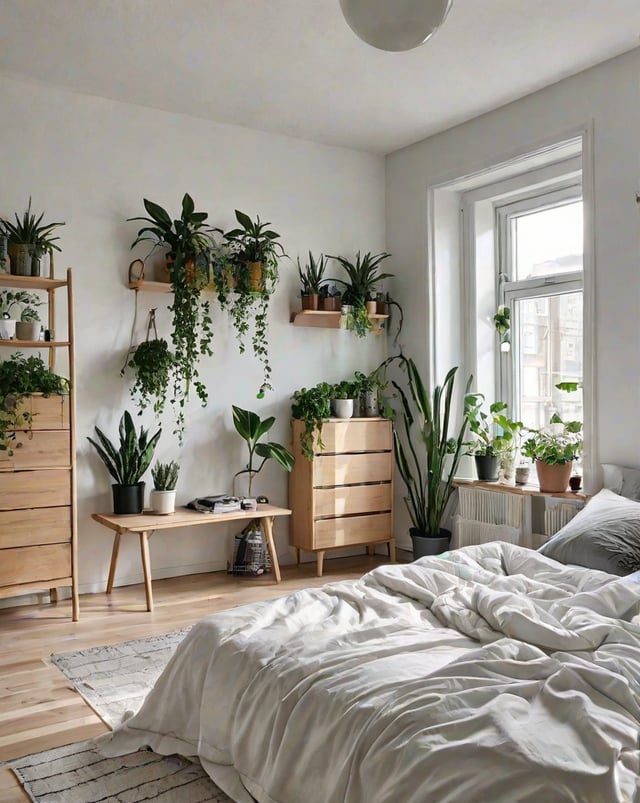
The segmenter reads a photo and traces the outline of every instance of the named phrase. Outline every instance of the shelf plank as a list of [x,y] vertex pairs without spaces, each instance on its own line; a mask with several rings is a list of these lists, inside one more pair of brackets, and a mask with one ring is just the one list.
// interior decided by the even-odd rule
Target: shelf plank
[[[303,310],[291,313],[291,323],[298,326],[328,328],[340,328],[340,324],[342,316],[340,311]],[[389,315],[379,314],[368,314],[369,320],[375,325],[389,318]],[[372,331],[376,332],[375,327]]]
[[495,481],[495,482],[454,478],[453,483],[453,487],[467,487],[478,488],[484,490],[539,497],[548,497],[579,500],[585,501],[590,497],[582,491],[575,492],[571,491],[558,492],[541,491],[538,485],[530,483],[522,485],[517,485],[502,481]]
[[0,339],[0,346],[8,346],[15,349],[26,348],[40,348],[45,349],[61,347],[66,347],[70,345],[70,341],[32,341],[12,339],[10,340]]
[[169,293],[172,292],[172,287],[171,283],[165,282],[146,280],[142,279],[142,280],[133,281],[128,283],[128,288],[138,291],[149,292]]
[[0,286],[16,288],[26,290],[33,290],[37,289],[44,290],[51,290],[66,286],[66,280],[60,279],[49,279],[44,277],[26,276],[22,276],[10,274],[0,274]]

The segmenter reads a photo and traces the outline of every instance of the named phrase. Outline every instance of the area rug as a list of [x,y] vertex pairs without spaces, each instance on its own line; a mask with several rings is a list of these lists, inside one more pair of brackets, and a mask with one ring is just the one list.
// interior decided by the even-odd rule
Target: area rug
[[121,721],[124,712],[137,710],[161,673],[178,645],[188,633],[190,627],[170,633],[121,643],[110,646],[103,646],[51,656],[51,662],[60,669],[99,716],[112,728]]
[[[109,758],[98,755],[91,740],[35,754],[9,762],[33,803],[136,803],[152,800],[167,803],[232,803],[231,799],[218,788],[199,765],[177,756],[163,757],[145,750],[121,757]],[[188,632],[189,628],[164,635],[52,656],[50,661],[60,669],[100,717],[112,728],[127,710],[137,710],[176,648]]]

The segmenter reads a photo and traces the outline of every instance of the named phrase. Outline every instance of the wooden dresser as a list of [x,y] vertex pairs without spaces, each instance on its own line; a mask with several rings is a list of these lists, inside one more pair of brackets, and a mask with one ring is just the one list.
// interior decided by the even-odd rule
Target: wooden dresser
[[378,543],[388,543],[390,560],[395,561],[395,542],[393,532],[393,478],[394,462],[391,420],[379,418],[359,418],[355,419],[328,419],[322,427],[323,451],[315,450],[314,459],[309,461],[301,452],[300,435],[305,423],[296,420],[292,421],[293,451],[296,461],[289,480],[289,506],[292,510],[291,543],[296,549],[299,563],[301,550],[315,552],[317,556],[317,575],[322,576],[325,551],[338,548],[367,545],[371,554]]

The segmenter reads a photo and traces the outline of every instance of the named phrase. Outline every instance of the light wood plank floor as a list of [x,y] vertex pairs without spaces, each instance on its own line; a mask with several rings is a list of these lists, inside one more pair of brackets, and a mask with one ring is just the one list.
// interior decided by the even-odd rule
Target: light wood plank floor
[[[105,594],[83,595],[80,600],[80,622],[71,622],[71,600],[63,600],[57,604],[0,609],[0,762],[93,737],[107,730],[106,726],[72,687],[59,670],[47,662],[50,655],[169,632],[196,621],[209,613],[243,604],[272,598],[303,588],[356,577],[385,562],[386,558],[362,556],[325,561],[325,576],[315,577],[315,561],[296,567],[282,567],[282,583],[276,586],[271,575],[258,578],[238,578],[219,572],[153,581],[155,611],[145,611],[144,585],[115,588],[109,597]],[[23,803],[28,799],[10,770],[0,767],[0,803]]]

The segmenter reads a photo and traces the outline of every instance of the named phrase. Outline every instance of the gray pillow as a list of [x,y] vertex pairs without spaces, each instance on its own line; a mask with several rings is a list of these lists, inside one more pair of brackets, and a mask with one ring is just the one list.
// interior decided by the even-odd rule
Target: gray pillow
[[633,500],[640,501],[640,469],[622,466],[615,464],[603,464],[603,483],[605,488],[609,489],[622,496]]
[[640,502],[629,500],[607,489],[603,489],[591,499],[581,511],[537,551],[564,564],[573,564],[603,571],[618,575],[625,575],[640,569]]

